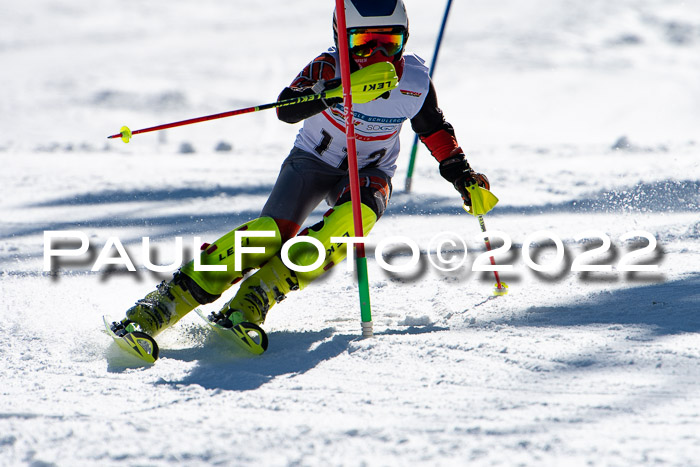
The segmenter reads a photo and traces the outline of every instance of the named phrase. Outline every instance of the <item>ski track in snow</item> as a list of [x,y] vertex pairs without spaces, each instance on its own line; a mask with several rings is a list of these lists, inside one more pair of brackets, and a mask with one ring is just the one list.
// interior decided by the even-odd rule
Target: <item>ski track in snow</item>
[[[484,251],[477,222],[460,209],[455,191],[439,177],[436,164],[422,147],[410,196],[402,191],[412,136],[407,124],[391,205],[367,240],[375,338],[362,340],[355,278],[342,264],[302,293],[292,294],[266,320],[271,348],[261,357],[246,356],[207,332],[193,313],[158,338],[162,358],[145,367],[122,353],[101,330],[103,313],[115,318],[168,275],[147,271],[142,259],[142,236],[151,238],[153,259],[162,265],[180,261],[174,238],[182,236],[187,259],[197,249],[193,236],[209,242],[257,215],[298,130],[263,112],[134,138],[129,145],[104,139],[126,122],[132,129],[273,101],[283,86],[329,42],[332,2],[263,3],[155,1],[122,5],[37,1],[0,8],[0,129],[0,181],[6,193],[0,202],[0,362],[0,465],[697,465],[700,457],[700,349],[700,237],[699,196],[700,8],[696,2],[649,0],[600,1],[454,2],[435,77],[440,103],[475,168],[487,174],[501,203],[486,218],[487,227],[507,233],[514,246],[498,260],[514,267],[501,275],[511,288],[507,297],[492,297],[493,276],[471,271],[475,257]],[[429,60],[444,6],[405,0],[412,20],[409,48]],[[373,257],[379,240],[398,235],[410,237],[422,249],[419,264],[407,273],[387,273]],[[529,234],[549,230],[563,241],[564,259],[555,271],[540,274],[525,264],[521,253]],[[44,231],[80,230],[90,237],[91,253],[74,260],[61,259],[44,272]],[[468,260],[453,272],[438,272],[429,262],[430,241],[439,230],[465,240]],[[651,233],[659,245],[639,262],[658,265],[658,273],[627,273],[617,270],[622,257],[646,243],[620,238],[639,229]],[[138,270],[89,271],[103,245],[117,235]],[[615,266],[611,272],[571,272],[572,261],[602,244],[590,231],[602,231],[611,238],[612,248],[591,261]],[[389,263],[407,263],[411,251],[397,246],[387,250]],[[532,253],[540,264],[553,260],[553,247],[544,241]],[[327,207],[319,206],[307,223],[314,223]],[[449,253],[459,258],[465,248],[457,244]]]

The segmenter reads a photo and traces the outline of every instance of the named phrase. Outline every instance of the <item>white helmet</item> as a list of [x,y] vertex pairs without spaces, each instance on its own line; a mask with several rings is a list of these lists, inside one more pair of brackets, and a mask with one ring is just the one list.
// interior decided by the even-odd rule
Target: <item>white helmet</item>
[[[402,0],[344,0],[346,21],[346,26],[350,34],[354,29],[358,28],[362,29],[366,28],[389,27],[402,33],[404,37],[400,50],[396,53],[396,57],[400,57],[403,51],[403,47],[408,37],[408,18],[406,12],[405,6]],[[333,21],[334,42],[338,45],[338,31],[336,13],[334,10]]]
[[405,6],[402,0],[344,0],[345,7],[346,25],[348,29],[360,27],[391,26],[402,26],[408,29],[408,21]]

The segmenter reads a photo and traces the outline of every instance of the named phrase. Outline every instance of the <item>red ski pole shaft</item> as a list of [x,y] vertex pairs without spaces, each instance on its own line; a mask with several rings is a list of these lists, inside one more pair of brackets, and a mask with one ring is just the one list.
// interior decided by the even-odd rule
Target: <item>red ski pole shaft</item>
[[[152,132],[187,125],[249,113],[296,104],[304,102],[309,102],[326,97],[324,92],[320,94],[316,94],[283,100],[272,103],[224,112],[170,123],[163,124],[147,128],[131,131],[130,135]],[[121,138],[124,136],[121,132],[107,137],[108,139]]]
[[[151,132],[158,131],[181,126],[217,119],[243,114],[253,112],[259,110],[258,106],[243,109],[205,116],[169,123],[132,131],[132,135]],[[108,136],[108,139],[119,138],[123,136],[120,133]]]
[[[482,232],[486,232],[486,228],[484,220],[482,215],[477,215]],[[499,277],[498,271],[493,271],[496,280],[498,289],[502,289],[503,287]],[[491,251],[490,241],[488,237],[484,237],[486,247],[487,251]],[[491,264],[495,267],[496,265],[495,258],[492,256],[490,256],[490,260]]]

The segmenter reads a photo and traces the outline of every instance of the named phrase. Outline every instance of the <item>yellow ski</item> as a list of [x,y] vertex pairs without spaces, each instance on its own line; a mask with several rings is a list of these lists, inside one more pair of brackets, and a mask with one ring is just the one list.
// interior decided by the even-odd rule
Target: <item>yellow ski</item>
[[255,324],[247,322],[240,323],[231,327],[225,327],[218,323],[212,313],[208,318],[200,308],[193,310],[219,335],[228,341],[232,342],[246,351],[258,355],[264,353],[268,347],[268,339],[266,334],[262,328]]
[[131,331],[126,328],[120,323],[110,323],[109,319],[103,315],[103,320],[105,328],[105,332],[112,337],[118,346],[127,353],[140,359],[147,363],[153,363],[157,360],[159,352],[159,348],[155,340],[147,334],[142,332],[133,330]]

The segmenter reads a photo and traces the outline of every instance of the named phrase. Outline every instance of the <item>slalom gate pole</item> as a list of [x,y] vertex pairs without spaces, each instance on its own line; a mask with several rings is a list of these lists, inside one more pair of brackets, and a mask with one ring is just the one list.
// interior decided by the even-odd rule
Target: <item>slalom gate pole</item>
[[[344,0],[336,0],[336,17],[338,25],[338,43],[344,103],[348,166],[348,172],[351,192],[355,237],[364,237],[362,219],[359,180],[356,149],[355,130],[353,122],[352,95],[348,43]],[[355,243],[355,254],[360,302],[363,337],[372,337],[373,333],[366,257],[364,243]]]
[[[447,20],[451,6],[453,0],[448,0],[442,21],[435,48],[429,72],[429,76],[432,78],[436,65],[438,56],[446,25]],[[412,183],[412,178],[418,149],[419,137],[416,133],[411,152],[405,183],[405,192],[410,194]]]

